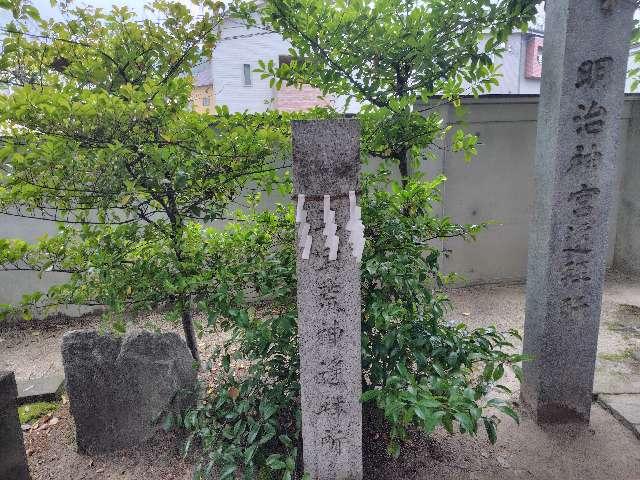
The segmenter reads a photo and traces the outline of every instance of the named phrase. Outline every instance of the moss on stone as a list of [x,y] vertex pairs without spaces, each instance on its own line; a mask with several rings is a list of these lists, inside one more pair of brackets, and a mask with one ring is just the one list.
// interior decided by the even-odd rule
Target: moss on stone
[[21,424],[26,424],[34,420],[38,419],[51,412],[57,410],[60,404],[52,402],[37,402],[35,403],[23,405],[18,408],[19,417]]

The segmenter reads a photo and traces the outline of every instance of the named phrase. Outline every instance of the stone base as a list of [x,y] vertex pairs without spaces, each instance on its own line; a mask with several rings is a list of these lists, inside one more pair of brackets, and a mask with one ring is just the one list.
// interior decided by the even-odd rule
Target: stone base
[[598,402],[626,427],[633,432],[636,437],[640,440],[640,394],[624,394],[612,395],[602,394],[598,396]]
[[539,402],[530,402],[524,395],[520,395],[521,401],[526,410],[530,413],[538,425],[571,425],[577,427],[588,427],[590,419],[590,411],[586,414],[566,405],[556,402],[549,402],[545,403]]
[[60,375],[43,377],[37,379],[23,380],[17,380],[17,387],[18,393],[17,400],[17,404],[21,405],[38,402],[51,402],[60,400],[64,387],[64,376]]

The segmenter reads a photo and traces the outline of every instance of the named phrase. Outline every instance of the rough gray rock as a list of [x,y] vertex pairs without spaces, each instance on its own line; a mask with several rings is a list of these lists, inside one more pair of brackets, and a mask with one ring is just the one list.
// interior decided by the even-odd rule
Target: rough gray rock
[[13,372],[4,371],[0,371],[0,479],[23,480],[27,480],[30,478],[27,461],[25,453],[21,426],[19,420],[16,401],[17,395],[17,388]]
[[94,452],[109,451],[139,444],[148,439],[157,428],[157,422],[163,413],[184,408],[191,399],[187,392],[194,390],[197,374],[192,358],[184,341],[175,333],[158,334],[137,330],[128,332],[123,338],[90,330],[69,331],[63,336],[62,354],[71,412],[75,422],[77,447],[80,452]]

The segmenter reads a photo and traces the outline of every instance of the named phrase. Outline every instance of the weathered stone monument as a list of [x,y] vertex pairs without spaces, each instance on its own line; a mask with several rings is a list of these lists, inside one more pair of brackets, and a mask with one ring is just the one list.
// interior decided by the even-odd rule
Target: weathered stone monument
[[16,401],[17,395],[17,389],[15,379],[13,372],[4,371],[0,371],[0,479],[23,480],[27,480],[30,478],[26,456],[23,441],[21,426],[19,420]]
[[360,258],[364,240],[359,208],[356,204],[360,163],[359,149],[360,127],[355,119],[330,120],[293,122],[293,169],[294,189],[297,201],[298,243],[297,271],[298,287],[297,293],[301,371],[303,456],[305,472],[309,473],[312,480],[360,480],[362,476],[361,330]]
[[156,334],[144,331],[131,331],[122,338],[89,330],[67,332],[63,338],[62,351],[67,390],[69,396],[70,408],[75,423],[77,444],[79,452],[103,452],[140,444],[149,438],[157,428],[157,422],[162,413],[183,408],[189,397],[182,392],[194,390],[197,372],[193,367],[193,359],[184,341],[175,333]]
[[615,161],[627,63],[635,3],[627,0],[555,0],[547,3],[543,72],[538,118],[537,149],[535,165],[536,195],[529,244],[524,352],[534,357],[533,361],[525,362],[522,399],[532,410],[538,423],[589,423],[607,245],[608,220],[615,174]]

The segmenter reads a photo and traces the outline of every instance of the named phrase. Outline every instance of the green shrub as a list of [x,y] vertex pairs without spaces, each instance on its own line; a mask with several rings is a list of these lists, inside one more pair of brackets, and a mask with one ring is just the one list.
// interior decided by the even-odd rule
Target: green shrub
[[[427,434],[439,426],[473,435],[483,426],[492,442],[496,439],[496,408],[518,420],[517,416],[505,401],[489,397],[493,387],[508,390],[499,384],[507,365],[514,368],[519,377],[521,356],[508,353],[515,332],[501,333],[492,328],[468,329],[462,324],[445,323],[442,316],[450,304],[442,288],[453,278],[439,273],[441,250],[437,241],[448,236],[472,239],[485,225],[458,225],[435,214],[442,177],[429,182],[414,178],[404,187],[390,180],[387,171],[364,177],[361,204],[367,242],[362,261],[363,314],[362,318],[363,402],[381,410],[391,426],[389,454],[397,455],[410,427],[422,428]],[[203,478],[218,469],[221,480],[228,479],[241,472],[249,480],[265,474],[265,466],[283,479],[301,478],[301,456],[298,341],[296,320],[295,235],[293,210],[280,206],[275,212],[261,214],[249,225],[237,226],[227,232],[229,258],[218,280],[220,288],[208,307],[210,323],[231,336],[212,361],[221,368],[213,385],[204,385],[201,403],[183,416],[184,425],[193,432],[189,442],[198,441],[205,452],[199,467]],[[246,292],[251,290],[255,303],[248,303]]]

